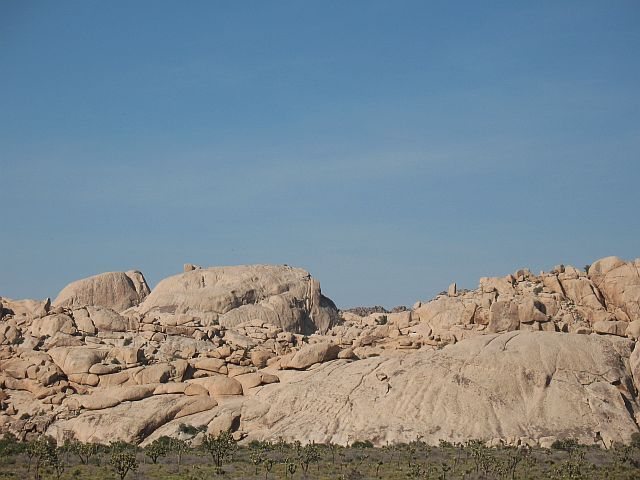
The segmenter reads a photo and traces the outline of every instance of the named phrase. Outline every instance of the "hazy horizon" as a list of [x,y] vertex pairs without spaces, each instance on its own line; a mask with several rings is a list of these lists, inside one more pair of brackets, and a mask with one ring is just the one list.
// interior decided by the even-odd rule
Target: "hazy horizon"
[[536,273],[562,263],[581,267],[603,256],[639,257],[640,99],[640,3],[632,1],[502,2],[212,2],[1,2],[0,7],[0,259],[0,296],[15,298],[53,298],[68,282],[107,271],[139,269],[152,286],[189,262],[209,266],[259,263],[286,264],[308,269],[338,306],[381,305],[389,308],[433,297],[454,281],[464,288],[476,288],[479,277],[504,275],[526,266]]

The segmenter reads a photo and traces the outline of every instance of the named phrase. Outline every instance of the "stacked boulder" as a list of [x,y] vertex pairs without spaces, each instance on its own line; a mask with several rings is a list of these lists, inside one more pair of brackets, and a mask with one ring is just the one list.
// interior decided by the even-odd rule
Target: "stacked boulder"
[[607,257],[596,262],[586,271],[569,266],[558,265],[551,272],[534,275],[526,268],[501,278],[481,278],[478,290],[459,292],[452,288],[429,302],[416,304],[413,311],[422,323],[426,323],[438,334],[451,334],[458,340],[481,333],[501,333],[517,330],[607,334],[637,338],[640,320],[640,260],[626,262],[616,257]]
[[[75,282],[65,287],[53,302],[2,300],[0,328],[0,383],[3,393],[0,405],[0,429],[24,437],[45,431],[59,437],[70,430],[83,441],[103,441],[109,436],[113,425],[112,413],[125,406],[136,418],[147,419],[153,413],[153,420],[139,422],[121,433],[119,439],[140,441],[161,426],[174,420],[203,412],[215,412],[219,403],[253,393],[259,387],[280,381],[273,369],[264,370],[273,359],[295,350],[313,331],[330,329],[338,318],[334,304],[320,293],[319,283],[305,271],[285,266],[243,266],[208,269],[191,268],[180,275],[163,280],[151,296],[143,275],[138,272],[111,272]],[[170,398],[180,407],[164,409],[166,415],[159,417],[151,405],[164,404]],[[104,429],[85,430],[86,421],[101,423]]]

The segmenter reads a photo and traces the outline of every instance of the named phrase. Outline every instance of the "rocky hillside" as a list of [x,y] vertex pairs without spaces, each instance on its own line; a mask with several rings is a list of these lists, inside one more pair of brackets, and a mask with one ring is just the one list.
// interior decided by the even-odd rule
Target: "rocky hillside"
[[640,259],[630,263],[612,256],[593,263],[587,271],[564,265],[537,276],[524,269],[502,278],[482,278],[476,291],[458,291],[455,284],[431,301],[417,302],[412,308],[388,313],[380,309],[339,312],[307,271],[286,266],[249,266],[205,268],[185,264],[184,273],[162,280],[151,293],[141,272],[111,272],[75,282],[64,288],[54,301],[0,299],[0,432],[11,432],[22,438],[46,432],[61,441],[72,436],[82,441],[105,442],[116,440],[145,443],[165,434],[197,441],[203,430],[213,433],[230,428],[238,439],[277,439],[343,443],[367,439],[377,443],[414,440],[418,434],[431,443],[472,439],[546,445],[558,438],[574,437],[585,443],[627,442],[639,428],[640,348],[635,348],[640,332]]

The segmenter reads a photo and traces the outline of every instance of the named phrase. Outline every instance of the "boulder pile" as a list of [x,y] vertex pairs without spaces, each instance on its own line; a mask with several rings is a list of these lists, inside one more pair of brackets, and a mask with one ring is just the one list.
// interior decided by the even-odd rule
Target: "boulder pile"
[[54,301],[0,299],[0,432],[11,432],[24,439],[44,432],[63,442],[70,434],[82,441],[106,443],[117,440],[147,444],[162,435],[199,439],[203,431],[233,430],[237,439],[277,439],[345,443],[366,439],[378,444],[413,440],[418,435],[433,443],[477,438],[514,443],[544,444],[569,436],[588,442],[628,441],[640,423],[640,347],[640,260],[629,262],[611,256],[594,262],[587,271],[561,265],[535,276],[527,268],[500,278],[482,278],[476,291],[459,291],[454,283],[436,298],[390,312],[378,307],[339,312],[307,271],[287,266],[262,265],[206,268],[186,264],[183,273],[163,280],[150,292],[141,272],[110,272],[69,284]]

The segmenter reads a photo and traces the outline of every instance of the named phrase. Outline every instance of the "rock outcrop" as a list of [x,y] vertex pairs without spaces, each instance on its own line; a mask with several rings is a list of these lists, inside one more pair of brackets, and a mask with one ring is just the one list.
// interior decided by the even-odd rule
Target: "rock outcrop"
[[366,439],[378,444],[413,440],[419,435],[431,443],[477,439],[547,445],[556,438],[572,437],[586,443],[628,442],[640,423],[640,307],[640,261],[628,262],[611,257],[596,261],[587,272],[563,265],[536,276],[525,268],[505,277],[481,279],[477,290],[461,290],[455,283],[431,301],[417,302],[412,309],[359,308],[341,312],[321,293],[319,283],[303,270],[285,266],[251,266],[204,268],[186,264],[184,273],[164,280],[149,294],[142,274],[108,273],[70,284],[54,302],[0,298],[0,430],[26,439],[45,432],[62,442],[70,432],[81,441],[104,442],[115,440],[148,443],[165,434],[199,442],[202,430],[213,433],[230,428],[237,439],[278,439],[343,443]]
[[568,266],[559,265],[550,272],[536,275],[525,269],[500,278],[482,278],[478,289],[458,293],[454,296],[442,294],[431,301],[422,303],[414,309],[414,314],[429,325],[436,335],[453,335],[457,340],[485,332],[498,333],[517,330],[538,331],[558,331],[580,333],[598,333],[625,336],[627,327],[631,322],[640,318],[640,260],[626,262],[616,257],[609,257],[595,262],[587,272]]
[[345,443],[361,440],[370,440],[379,445],[397,442],[409,442],[420,436],[429,443],[437,444],[439,440],[462,441],[470,438],[536,442],[546,437],[575,438],[590,444],[599,433],[607,446],[612,441],[628,441],[638,428],[634,414],[639,409],[628,359],[634,345],[632,341],[612,336],[573,335],[545,332],[511,332],[503,335],[485,335],[434,351],[419,351],[401,356],[375,357],[355,362],[338,361],[324,364],[316,369],[299,374],[293,382],[262,389],[247,405],[243,413],[243,427],[252,439],[268,439],[282,437],[287,440]]
[[185,317],[198,320],[203,325],[209,325],[216,322],[225,327],[232,328],[250,321],[259,321],[280,327],[287,331],[308,334],[318,331],[325,332],[337,321],[337,311],[333,303],[321,294],[319,282],[304,270],[285,266],[255,265],[187,270],[184,273],[162,280],[137,310],[145,316],[156,316],[161,322],[168,317]]
[[633,262],[626,262],[617,257],[609,257],[596,261],[589,269],[589,276],[602,295],[605,304],[618,320],[627,322],[640,319],[640,258]]
[[107,307],[119,312],[135,306],[139,305],[150,292],[149,288],[141,272],[134,271],[126,272],[108,272],[73,282],[65,287],[58,295],[53,304],[55,306],[72,308],[90,306],[96,306]]

